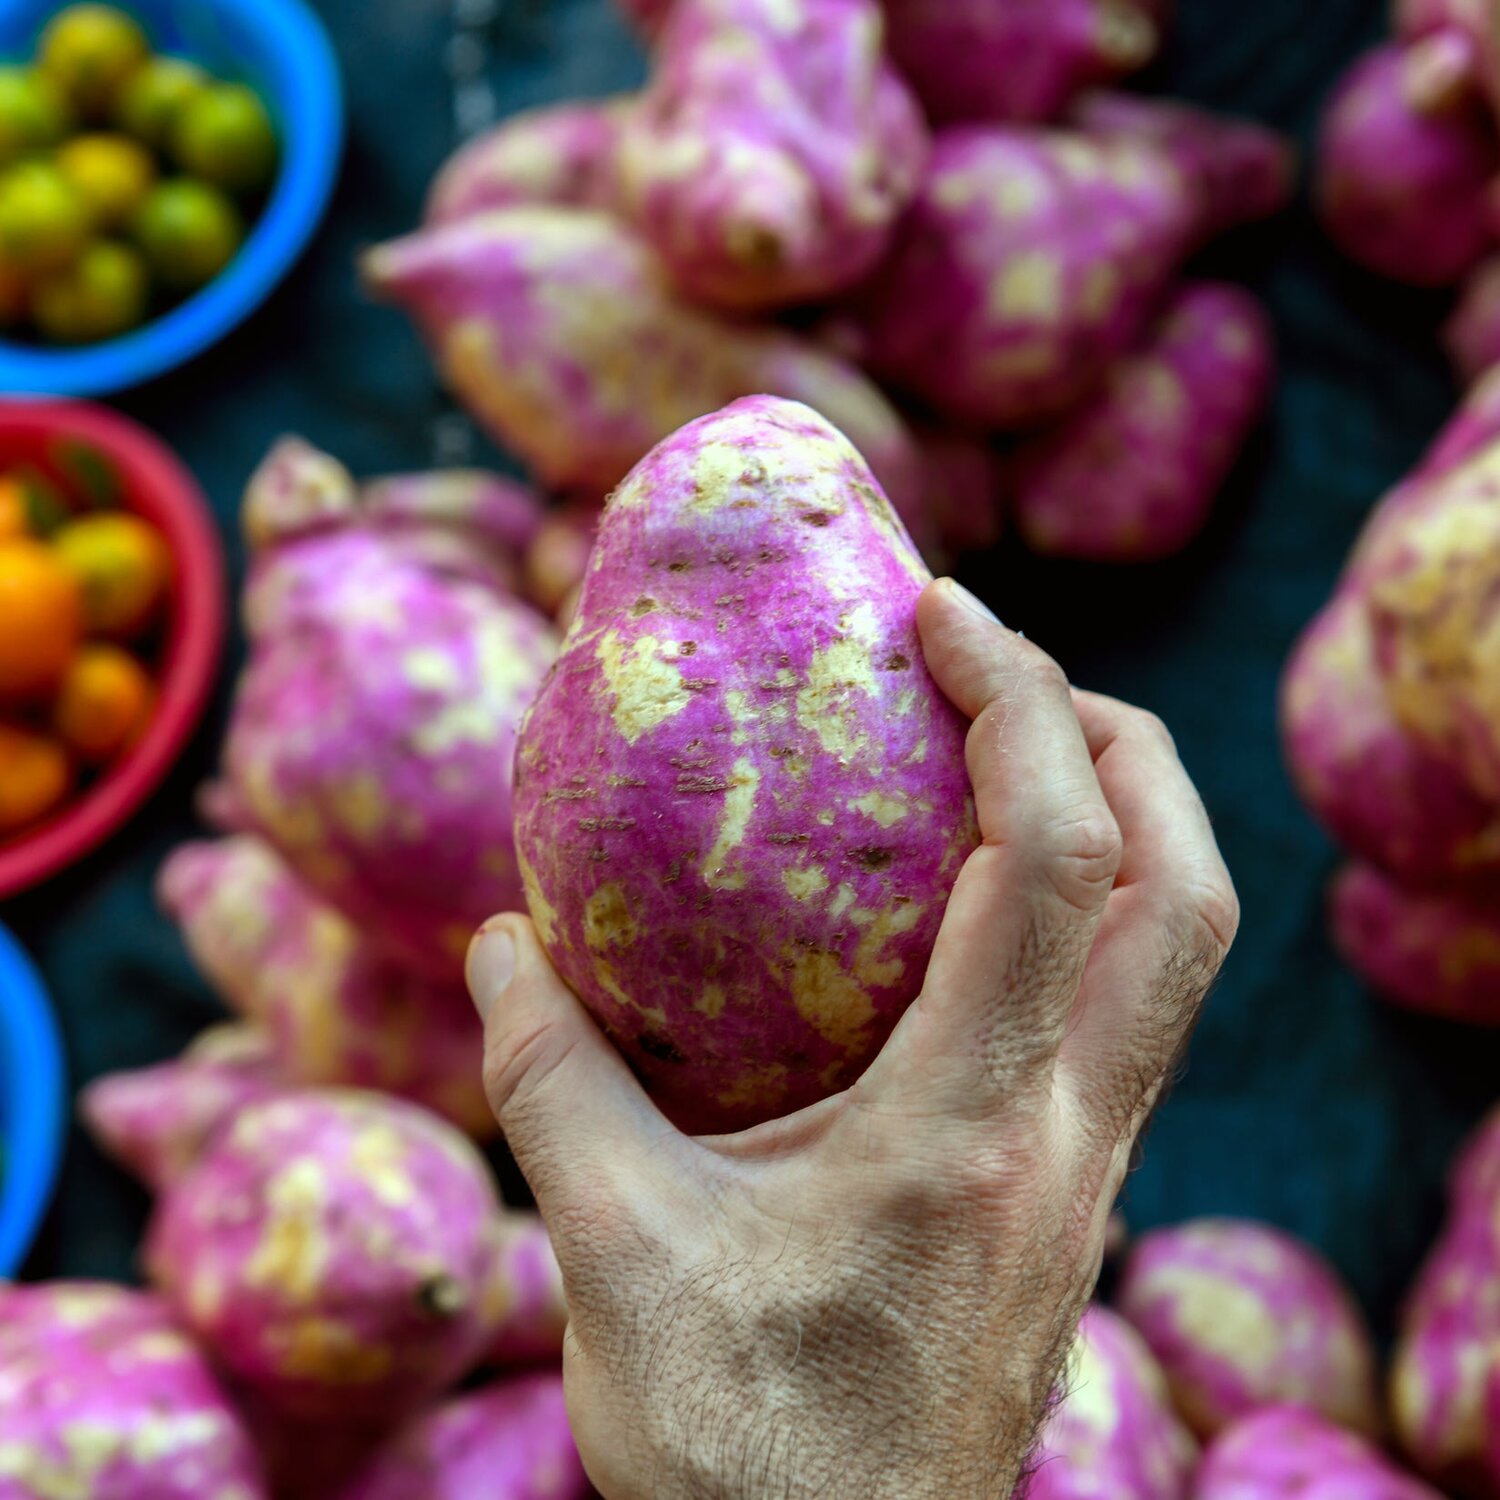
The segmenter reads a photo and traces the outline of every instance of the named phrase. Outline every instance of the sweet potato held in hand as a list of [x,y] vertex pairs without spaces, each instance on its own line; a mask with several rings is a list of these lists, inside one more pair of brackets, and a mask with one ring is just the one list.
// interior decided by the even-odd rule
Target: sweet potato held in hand
[[603,1021],[671,1113],[696,1128],[729,1127],[793,1110],[852,1082],[918,991],[953,878],[978,839],[963,751],[965,725],[925,671],[916,631],[915,602],[929,576],[866,465],[844,437],[807,407],[760,396],[693,423],[654,449],[609,502],[562,655],[524,722],[517,757],[517,844],[533,918],[559,972]]

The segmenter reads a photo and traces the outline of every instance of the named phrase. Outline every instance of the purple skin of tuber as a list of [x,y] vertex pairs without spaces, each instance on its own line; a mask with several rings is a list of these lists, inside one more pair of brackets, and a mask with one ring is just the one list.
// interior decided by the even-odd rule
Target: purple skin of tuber
[[675,0],[617,0],[619,7],[645,38],[651,39],[656,36],[674,5]]
[[1286,138],[1258,123],[1219,115],[1179,102],[1133,94],[1096,91],[1082,97],[1070,113],[1070,123],[1091,134],[1132,138],[1156,147],[1172,159],[1198,193],[1200,236],[1208,241],[1239,226],[1273,217],[1286,207],[1295,188],[1296,150]]
[[[488,914],[519,906],[521,888],[511,849],[510,771],[516,724],[556,650],[549,623],[505,589],[518,568],[509,546],[513,516],[506,508],[503,537],[496,534],[492,491],[448,487],[425,495],[436,515],[424,513],[410,485],[376,487],[367,506],[351,493],[340,515],[319,499],[316,525],[299,519],[298,472],[312,466],[305,456],[277,449],[251,483],[246,502],[247,530],[260,541],[244,603],[251,653],[239,687],[224,753],[225,776],[238,809],[313,890],[402,963],[440,980],[458,981],[469,937]],[[457,515],[444,513],[438,501],[459,504]]]
[[1495,1351],[1500,1345],[1500,1301],[1495,1298],[1496,1267],[1500,1254],[1500,1114],[1491,1113],[1464,1145],[1450,1173],[1448,1215],[1439,1238],[1419,1272],[1402,1311],[1400,1333],[1392,1360],[1390,1387],[1393,1425],[1399,1444],[1417,1468],[1449,1492],[1489,1500],[1499,1493],[1487,1457],[1486,1409],[1497,1366]]
[[1006,487],[1002,464],[996,449],[982,437],[965,432],[914,422],[913,429],[920,451],[925,477],[925,497],[939,545],[958,553],[984,550],[996,544],[1004,528]]
[[1370,865],[1351,864],[1337,877],[1330,900],[1334,941],[1347,963],[1390,1000],[1408,1009],[1466,1023],[1500,1026],[1500,881],[1476,881],[1448,888],[1423,889],[1403,886]]
[[479,1362],[494,1331],[488,1316],[499,1206],[486,1165],[463,1136],[430,1114],[386,1096],[331,1090],[280,1095],[241,1111],[159,1201],[146,1238],[145,1263],[152,1282],[215,1360],[266,1409],[286,1418],[357,1424],[401,1419],[457,1381]]
[[451,222],[491,210],[525,204],[553,204],[609,208],[616,198],[615,161],[622,122],[635,101],[628,96],[596,101],[573,102],[522,111],[463,144],[442,168],[429,191],[425,215],[428,224]]
[[1128,1256],[1117,1293],[1117,1304],[1159,1359],[1179,1410],[1195,1432],[1207,1438],[1257,1408],[1281,1402],[1298,1403],[1349,1429],[1374,1435],[1380,1426],[1374,1350],[1362,1316],[1334,1270],[1314,1250],[1270,1226],[1244,1220],[1201,1219],[1140,1236]]
[[422,232],[370,252],[362,271],[373,290],[407,310],[423,330],[448,383],[501,444],[522,457],[549,488],[603,498],[655,444],[685,424],[740,397],[765,392],[805,402],[851,436],[916,534],[922,531],[920,461],[904,423],[880,390],[851,364],[784,330],[728,321],[677,296],[660,261],[634,233],[603,214],[576,209],[544,207],[505,210]]
[[1495,127],[1481,96],[1460,74],[1455,88],[1442,87],[1442,69],[1455,38],[1449,32],[1411,44],[1383,46],[1357,63],[1339,87],[1323,121],[1318,152],[1317,202],[1326,229],[1347,255],[1379,274],[1420,287],[1456,284],[1493,246],[1488,190],[1500,167]]
[[1459,300],[1444,327],[1443,342],[1456,375],[1463,385],[1470,385],[1500,362],[1500,255],[1490,257],[1473,270],[1464,283]]
[[178,1059],[150,1067],[105,1075],[87,1086],[80,1097],[80,1114],[93,1138],[105,1152],[157,1193],[189,1167],[223,1126],[241,1110],[284,1089],[284,1080],[269,1038],[255,1028],[240,1022],[220,1025],[200,1035]]
[[350,1485],[340,1491],[338,1500],[480,1500],[586,1500],[592,1493],[568,1425],[561,1375],[547,1373],[526,1376],[447,1400],[407,1426]]
[[489,1138],[498,1129],[482,1088],[482,1030],[462,983],[431,980],[383,957],[348,920],[315,898],[268,845],[252,836],[180,846],[167,861],[158,883],[159,901],[177,923],[197,966],[230,1008],[254,1023],[287,1083],[368,1088],[393,1093],[429,1108],[476,1138]]
[[565,625],[585,573],[597,531],[600,513],[599,507],[586,501],[566,504],[551,513],[529,549],[524,560],[524,586],[527,596],[539,609]]
[[1160,25],[1150,5],[1130,0],[884,0],[892,58],[914,87],[929,117],[939,124],[991,121],[1042,122],[1057,119],[1080,91],[1120,79],[1151,62],[1160,42]]
[[1087,394],[1139,337],[1196,233],[1197,197],[1168,157],[1133,140],[1018,128],[962,127],[938,135],[921,196],[908,215],[887,263],[860,296],[859,309],[870,367],[947,419],[985,429],[1024,429],[1059,415]]
[[106,1497],[110,1500],[267,1500],[268,1492],[252,1442],[201,1354],[173,1322],[167,1307],[157,1297],[104,1283],[58,1282],[0,1287],[0,1487],[2,1500],[37,1500],[51,1496]]
[[1187,1500],[1198,1446],[1173,1409],[1162,1374],[1146,1346],[1128,1323],[1110,1310],[1094,1304],[1085,1312],[1065,1378],[1062,1396],[1041,1429],[1029,1485],[1016,1493],[1032,1500]]
[[1409,883],[1424,884],[1489,872],[1500,874],[1500,808],[1476,795],[1448,761],[1425,752],[1396,723],[1377,670],[1367,602],[1358,585],[1344,587],[1308,628],[1283,677],[1281,720],[1287,759],[1302,798],[1329,833],[1344,847]]
[[564,651],[524,722],[517,758],[517,840],[531,913],[558,971],[595,1013],[671,1115],[694,1130],[734,1128],[795,1110],[852,1083],[917,993],[953,879],[978,839],[963,751],[966,726],[925,670],[915,624],[915,600],[930,577],[865,464],[845,437],[805,406],[755,396],[687,426],[654,449],[609,502]]
[[621,210],[659,254],[690,299],[739,312],[771,309],[826,298],[863,278],[887,248],[896,220],[917,192],[928,149],[928,133],[916,102],[883,55],[881,14],[876,0],[802,0],[790,7],[778,0],[678,0],[656,40],[650,79],[619,130],[618,175]]
[[1269,322],[1255,299],[1238,287],[1207,282],[1183,286],[1139,348],[1112,367],[1101,390],[1048,434],[1023,447],[1014,461],[1013,502],[1016,523],[1029,546],[1042,553],[1110,562],[1134,562],[1168,557],[1184,548],[1205,525],[1218,494],[1270,395],[1274,358]]
[[1400,524],[1391,526],[1366,553],[1364,585],[1374,630],[1375,656],[1396,723],[1425,751],[1453,765],[1477,795],[1500,807],[1500,545],[1500,441],[1431,481],[1431,491]]
[[491,1329],[484,1364],[507,1367],[556,1361],[562,1357],[568,1314],[561,1274],[545,1225],[538,1214],[517,1211],[503,1213],[496,1228],[495,1245],[486,1300],[486,1318]]
[[1228,1427],[1207,1449],[1192,1492],[1193,1500],[1442,1500],[1430,1487],[1396,1469],[1382,1453],[1359,1437],[1330,1423],[1307,1409],[1289,1405],[1271,1405],[1245,1417]]
[[1435,76],[1426,86],[1429,97],[1462,86],[1478,86],[1484,92],[1492,108],[1500,104],[1500,15],[1493,0],[1395,0],[1393,17],[1394,33],[1403,41],[1426,40],[1438,35],[1445,38]]

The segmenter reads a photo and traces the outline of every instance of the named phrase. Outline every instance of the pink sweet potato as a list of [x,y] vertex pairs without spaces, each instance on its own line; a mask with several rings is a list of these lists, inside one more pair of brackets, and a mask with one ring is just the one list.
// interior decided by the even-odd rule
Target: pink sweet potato
[[619,7],[634,24],[642,34],[649,38],[657,34],[676,0],[617,0]]
[[939,549],[961,552],[982,550],[996,544],[1004,528],[1006,488],[1003,466],[995,448],[983,438],[961,431],[928,424],[913,424],[924,474],[924,497]]
[[627,96],[597,101],[579,101],[527,110],[509,118],[462,145],[442,168],[429,191],[425,218],[432,224],[450,222],[490,210],[525,204],[555,204],[607,208],[616,198],[616,154],[622,121],[634,102]]
[[450,1400],[410,1424],[339,1496],[339,1500],[514,1500],[586,1500],[592,1493],[569,1429],[561,1376],[537,1373]]
[[1387,998],[1407,1008],[1451,1019],[1489,1026],[1500,1025],[1500,881],[1476,882],[1427,890],[1403,886],[1373,866],[1352,863],[1335,880],[1330,903],[1334,942],[1347,962]]
[[298,455],[278,449],[250,485],[246,507],[249,532],[261,541],[245,600],[250,649],[224,751],[224,769],[238,807],[310,887],[405,964],[440,979],[457,979],[471,932],[488,914],[518,905],[521,892],[511,848],[510,769],[516,724],[556,649],[548,623],[503,587],[513,563],[508,509],[500,537],[484,491],[444,490],[438,496],[457,513],[424,514],[409,487],[379,490],[369,512],[352,496],[332,521],[320,502],[315,524],[298,518]]
[[849,364],[780,329],[730,323],[678,299],[658,258],[629,231],[604,214],[571,208],[511,208],[412,236],[371,252],[365,263],[366,282],[410,312],[426,333],[449,383],[496,439],[525,460],[548,487],[605,496],[650,449],[683,425],[739,398],[763,392],[808,404],[850,436],[912,527],[921,524],[921,476],[911,436],[883,394]]
[[1456,284],[1484,255],[1492,243],[1487,190],[1500,165],[1495,126],[1479,93],[1460,76],[1452,89],[1435,82],[1452,48],[1452,34],[1442,33],[1410,44],[1384,46],[1358,62],[1340,86],[1325,116],[1319,142],[1316,194],[1323,223],[1344,252],[1368,268],[1396,280],[1426,286]]
[[1043,122],[1056,119],[1080,91],[1121,78],[1150,62],[1157,49],[1161,33],[1151,5],[1133,0],[902,0],[885,0],[891,53],[916,90],[930,118],[941,123],[989,121]]
[[1500,106],[1500,13],[1494,0],[1395,0],[1393,11],[1394,33],[1405,42],[1439,36],[1446,36],[1445,61],[1428,87],[1440,90],[1474,81],[1484,92],[1492,108]]
[[1200,236],[1208,240],[1234,228],[1274,216],[1287,206],[1295,184],[1296,150],[1285,137],[1255,122],[1219,115],[1176,101],[1133,94],[1097,91],[1080,98],[1070,115],[1070,123],[1092,134],[1133,138],[1153,145],[1170,157],[1197,192]]
[[1487,1463],[1486,1403],[1500,1348],[1500,1299],[1496,1295],[1500,1238],[1500,1114],[1492,1113],[1478,1128],[1455,1161],[1449,1180],[1448,1216],[1438,1240],[1421,1269],[1402,1309],[1400,1335],[1393,1355],[1390,1385],[1392,1421],[1399,1443],[1418,1468],[1448,1491],[1490,1500],[1500,1491]]
[[104,1151],[158,1193],[187,1169],[222,1127],[242,1109],[281,1090],[285,1083],[269,1038],[254,1027],[241,1023],[220,1025],[202,1034],[178,1059],[146,1068],[105,1075],[91,1083],[80,1096],[80,1113],[92,1136]]
[[1373,1348],[1363,1318],[1334,1270],[1310,1247],[1269,1226],[1245,1220],[1200,1219],[1138,1238],[1126,1262],[1116,1302],[1159,1359],[1179,1410],[1196,1432],[1206,1437],[1260,1407],[1281,1402],[1300,1404],[1352,1430],[1373,1434],[1380,1427]]
[[1302,798],[1333,837],[1356,855],[1416,885],[1486,872],[1500,873],[1500,807],[1479,797],[1448,762],[1422,750],[1396,723],[1375,662],[1373,631],[1365,597],[1357,584],[1344,587],[1308,628],[1283,677],[1281,717],[1287,760]]
[[101,1283],[62,1283],[0,1287],[0,1498],[19,1500],[267,1500],[268,1493],[252,1443],[200,1352],[174,1325],[166,1306],[156,1297]]
[[538,1214],[507,1211],[495,1225],[495,1245],[485,1300],[485,1319],[490,1330],[484,1363],[510,1367],[560,1359],[569,1315],[561,1275],[545,1225]]
[[375,291],[406,308],[425,332],[448,382],[500,442],[523,458],[547,486],[602,497],[657,443],[684,424],[740,397],[764,392],[807,403],[851,436],[913,528],[921,527],[920,465],[906,427],[879,389],[846,362],[781,329],[733,324],[678,298],[659,259],[634,234],[604,214],[546,207],[500,211],[421,233],[369,253],[363,274]]
[[517,758],[517,840],[531,911],[554,962],[673,1114],[697,1128],[729,1127],[793,1110],[854,1080],[918,990],[952,881],[977,837],[963,750],[965,726],[925,671],[915,628],[915,600],[929,576],[867,467],[846,438],[805,406],[760,396],[693,423],[654,449],[610,501],[563,654],[524,722]]
[[433,1116],[395,1099],[350,1091],[309,1091],[278,1096],[241,1111],[159,1201],[148,1232],[145,1259],[150,1278],[218,1363],[270,1410],[284,1417],[354,1424],[401,1418],[454,1383],[479,1361],[493,1332],[486,1314],[499,1206],[487,1167],[465,1138]]
[[1375,654],[1394,717],[1419,746],[1455,766],[1476,794],[1500,805],[1500,561],[1500,443],[1496,443],[1434,481],[1435,492],[1412,519],[1387,535],[1378,557],[1369,557],[1366,587],[1375,639]]
[[953,420],[985,428],[1027,428],[1063,412],[1087,393],[1140,335],[1197,230],[1195,193],[1168,156],[1134,140],[1019,128],[961,127],[939,134],[921,194],[902,227],[892,256],[860,299],[869,362],[884,378]]
[[1204,526],[1220,489],[1270,394],[1273,361],[1272,336],[1266,316],[1251,295],[1231,285],[1205,282],[1183,286],[1139,348],[1113,366],[1101,390],[1051,432],[1022,448],[1015,465],[1013,505],[1017,525],[1028,544],[1039,552],[1111,562],[1154,560],[1182,550]]
[[927,131],[916,102],[883,55],[881,9],[873,0],[677,0],[657,38],[650,80],[621,126],[618,159],[621,210],[655,248],[690,298],[734,310],[769,309],[824,298],[858,281],[884,253],[897,218],[916,194],[928,147]]
[[1441,1500],[1437,1494],[1421,1482],[1396,1470],[1386,1457],[1366,1441],[1303,1408],[1277,1404],[1241,1418],[1225,1430],[1208,1449],[1191,1494],[1194,1500]]
[[292,1084],[350,1086],[391,1092],[425,1106],[477,1138],[492,1136],[497,1128],[482,1089],[482,1030],[462,983],[429,979],[383,957],[343,916],[316,899],[269,847],[257,838],[243,836],[180,847],[168,860],[159,879],[159,899],[178,924],[198,967],[230,1008],[253,1022],[266,1040],[280,1076]]
[[1459,300],[1443,329],[1444,345],[1458,378],[1467,386],[1500,362],[1500,256],[1492,256],[1475,268],[1464,282]]
[[1162,1372],[1138,1334],[1118,1315],[1097,1305],[1086,1311],[1064,1380],[1061,1399],[1043,1426],[1032,1465],[1032,1478],[1023,1492],[1026,1500],[1186,1500],[1197,1455],[1197,1444],[1173,1409]]
[[550,515],[527,552],[524,564],[524,582],[526,594],[539,608],[565,625],[585,573],[597,531],[600,512],[597,505],[584,502],[563,506]]

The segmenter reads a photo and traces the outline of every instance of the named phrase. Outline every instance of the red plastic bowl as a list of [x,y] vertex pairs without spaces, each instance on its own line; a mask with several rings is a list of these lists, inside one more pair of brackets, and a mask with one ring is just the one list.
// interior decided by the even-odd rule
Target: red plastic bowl
[[160,442],[140,426],[107,409],[85,403],[9,399],[0,403],[0,470],[27,461],[51,469],[58,444],[73,440],[97,448],[115,464],[121,480],[123,505],[152,523],[164,536],[175,560],[175,576],[158,675],[159,699],[149,727],[135,749],[49,819],[0,844],[0,900],[52,876],[97,846],[126,822],[163,780],[199,721],[212,690],[223,642],[226,605],[223,553],[208,504],[192,476]]

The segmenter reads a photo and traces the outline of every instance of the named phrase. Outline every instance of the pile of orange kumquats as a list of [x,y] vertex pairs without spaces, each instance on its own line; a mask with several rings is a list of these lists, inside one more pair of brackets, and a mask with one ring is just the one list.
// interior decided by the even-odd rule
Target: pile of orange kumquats
[[121,508],[117,476],[97,454],[79,448],[63,482],[29,465],[0,470],[0,839],[19,832],[57,810],[83,781],[107,769],[136,745],[155,711],[156,687],[152,664],[172,571],[172,556],[162,535],[145,520]]

